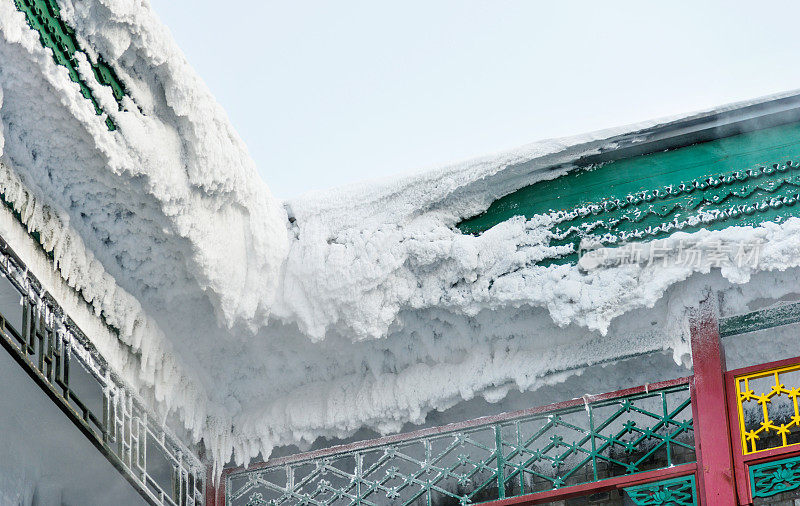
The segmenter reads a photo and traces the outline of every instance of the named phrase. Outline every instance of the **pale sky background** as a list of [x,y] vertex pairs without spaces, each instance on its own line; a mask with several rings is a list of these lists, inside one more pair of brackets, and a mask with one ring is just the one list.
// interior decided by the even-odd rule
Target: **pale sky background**
[[627,2],[601,1],[389,1],[151,0],[153,7],[229,115],[274,194],[280,198],[360,180],[405,173],[510,148],[543,138],[565,136],[693,110],[800,87],[800,40],[794,27],[800,16],[800,2],[745,1]]

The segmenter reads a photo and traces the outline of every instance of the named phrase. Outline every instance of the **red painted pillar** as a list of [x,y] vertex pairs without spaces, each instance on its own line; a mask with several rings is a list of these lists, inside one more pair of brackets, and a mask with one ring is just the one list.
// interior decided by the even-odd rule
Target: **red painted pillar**
[[732,464],[732,458],[724,381],[725,361],[720,341],[716,302],[711,294],[690,316],[691,346],[694,370],[693,393],[693,410],[695,439],[698,452],[698,473],[701,504],[709,506],[733,506],[737,505]]
[[205,506],[224,506],[225,501],[224,496],[224,486],[223,481],[224,477],[215,485],[213,466],[208,466],[207,469],[205,485]]

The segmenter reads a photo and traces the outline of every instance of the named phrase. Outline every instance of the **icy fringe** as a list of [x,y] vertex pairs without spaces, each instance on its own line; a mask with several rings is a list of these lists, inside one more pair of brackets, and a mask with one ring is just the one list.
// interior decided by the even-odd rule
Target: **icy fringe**
[[[153,184],[168,187],[151,189],[179,235],[191,242],[189,270],[212,303],[221,324],[230,327],[241,324],[253,330],[268,321],[282,263],[288,250],[287,220],[285,211],[259,176],[243,142],[228,120],[226,113],[191,67],[164,25],[160,23],[147,2],[112,0],[62,0],[63,15],[87,48],[112,61],[138,103],[130,107],[142,107],[146,116],[155,115],[170,128],[180,146],[181,158],[165,160],[179,169],[180,184],[173,184],[170,177],[161,177],[159,164],[164,155],[146,148],[135,154],[144,157],[143,175],[153,176]],[[138,147],[152,141],[157,132],[145,130],[153,125],[139,115],[139,126],[127,120],[126,114],[116,114],[113,118],[120,122],[130,145]],[[106,97],[109,107],[115,108],[109,90],[100,90]],[[206,247],[211,241],[216,247]]]
[[[85,55],[76,54],[82,77],[119,130],[110,133],[63,68],[57,65],[11,1],[0,4],[0,31],[6,44],[1,84],[17,102],[10,104],[6,135],[14,138],[4,153],[24,169],[28,187],[39,186],[76,221],[70,195],[49,194],[60,173],[66,178],[77,164],[108,196],[123,188],[130,200],[103,203],[121,209],[129,227],[149,228],[147,237],[138,237],[142,244],[127,254],[137,260],[136,254],[155,243],[177,277],[189,279],[210,303],[222,325],[265,323],[288,245],[286,213],[258,175],[244,145],[227,120],[225,113],[190,67],[163,25],[158,23],[146,2],[66,0],[59,2],[62,15],[92,59],[101,54],[111,63],[131,94],[123,99],[124,112],[120,111],[110,89],[97,83]],[[101,234],[114,234],[113,226],[88,212],[84,219]],[[133,283],[127,288],[136,296],[155,280],[139,278],[133,271],[127,273]],[[36,159],[26,159],[19,143],[39,155]],[[34,124],[34,116],[40,115],[44,121]],[[54,182],[45,176],[55,173]]]
[[[0,2],[0,99],[7,92],[0,110],[0,154],[3,160],[3,192],[29,231],[40,234],[44,250],[52,254],[62,277],[92,305],[95,313],[114,329],[125,346],[113,346],[116,336],[83,318],[88,335],[106,344],[98,346],[127,381],[137,388],[149,388],[164,413],[176,410],[196,439],[228,441],[232,420],[225,408],[208,409],[206,387],[191,372],[205,369],[178,363],[179,352],[140,302],[179,313],[181,303],[201,305],[217,318],[215,325],[230,326],[234,320],[252,326],[266,319],[287,245],[285,212],[258,177],[244,147],[204,85],[192,72],[162,26],[155,21],[146,3],[61,2],[63,13],[74,22],[82,41],[95,35],[100,39],[82,46],[100,48],[113,62],[139,103],[126,99],[127,113],[118,113],[110,90],[95,83],[86,58],[79,56],[80,71],[105,110],[114,115],[119,131],[110,133],[63,68],[58,66],[11,2]],[[214,462],[227,461],[233,444],[224,442]],[[182,347],[194,336],[185,331]],[[119,10],[129,8],[129,16]]]
[[[531,390],[578,373],[582,367],[628,354],[670,349],[681,362],[688,352],[684,309],[712,289],[724,291],[727,310],[745,309],[750,300],[796,291],[797,268],[800,257],[800,220],[720,231],[676,234],[669,239],[700,248],[758,240],[765,241],[758,265],[738,265],[730,257],[712,271],[712,265],[630,265],[583,271],[573,266],[538,267],[538,261],[560,251],[549,246],[548,216],[510,220],[477,237],[462,235],[452,227],[460,219],[483,211],[495,198],[533,182],[563,175],[571,160],[612,146],[620,134],[634,134],[663,120],[566,139],[541,142],[509,152],[385,182],[317,192],[283,203],[295,222],[289,228],[285,211],[259,180],[239,138],[144,1],[63,0],[63,14],[85,46],[102,52],[131,90],[128,112],[118,112],[108,89],[93,84],[93,90],[120,129],[111,133],[10,3],[0,1],[0,83],[12,98],[2,105],[0,189],[29,231],[40,234],[43,249],[53,254],[58,274],[28,236],[14,228],[11,212],[2,211],[3,233],[25,260],[36,258],[36,273],[131,386],[152,390],[154,401],[176,412],[196,439],[202,439],[217,470],[233,456],[240,464],[281,444],[308,444],[318,437],[346,437],[365,426],[385,434],[477,396],[499,403],[511,389]],[[93,307],[93,317],[73,295],[78,292]],[[101,319],[120,332],[118,336],[102,326]],[[84,58],[81,69],[93,83]]]
[[[118,286],[75,232],[66,225],[61,213],[25,188],[13,170],[0,162],[0,193],[13,210],[15,215],[4,204],[0,213],[0,234],[24,260],[27,266],[86,334],[115,372],[142,394],[151,399],[165,418],[173,409],[198,441],[203,434],[207,438],[221,427],[230,426],[230,421],[209,427],[209,414],[205,410],[207,396],[196,379],[188,375],[185,369],[175,359],[174,350],[156,323],[144,313],[137,299]],[[40,244],[36,245],[31,234],[38,233]],[[20,223],[26,228],[23,232],[19,228]],[[43,253],[52,254],[52,260]]]
[[[621,318],[605,339],[584,340],[569,330],[561,330],[567,341],[563,347],[551,342],[547,347],[527,351],[510,340],[500,347],[477,342],[478,351],[463,363],[413,367],[392,378],[375,378],[374,395],[357,405],[359,418],[319,421],[315,428],[306,425],[314,419],[301,420],[302,409],[310,410],[323,405],[348,405],[347,396],[359,397],[363,386],[335,380],[330,389],[300,388],[295,393],[296,403],[285,397],[283,407],[274,406],[269,410],[237,420],[231,432],[231,420],[212,424],[202,411],[207,401],[190,380],[178,380],[180,368],[172,357],[172,351],[155,323],[150,322],[135,299],[119,288],[52,208],[38,202],[7,166],[0,173],[0,188],[30,232],[39,232],[44,249],[52,253],[61,276],[91,304],[96,314],[121,331],[119,338],[143,357],[139,364],[113,334],[82,318],[77,320],[81,326],[91,326],[90,334],[103,354],[131,383],[157,389],[156,400],[170,404],[205,442],[217,467],[228,460],[234,451],[240,463],[262,451],[267,456],[273,443],[312,440],[319,435],[347,436],[365,424],[386,432],[396,431],[407,419],[421,424],[428,409],[444,409],[479,394],[494,402],[501,400],[512,386],[524,391],[561,381],[580,370],[549,376],[545,374],[580,357],[585,365],[623,354],[673,348],[677,362],[688,354],[683,312],[711,289],[725,292],[728,312],[741,311],[752,298],[777,297],[795,291],[796,271],[787,276],[761,276],[761,281],[743,289],[731,288],[730,282],[747,283],[758,269],[783,270],[797,265],[800,258],[800,220],[792,218],[783,224],[768,223],[756,228],[745,227],[713,232],[677,233],[661,245],[683,241],[683,246],[709,250],[745,242],[763,243],[758,266],[738,266],[732,261],[724,262],[719,276],[696,278],[681,284],[696,272],[710,273],[712,264],[666,268],[631,265],[595,273],[622,280],[617,286],[604,282],[605,289],[633,290],[629,300],[615,299],[623,304],[614,313],[634,314],[636,318]],[[566,266],[541,270],[550,277],[559,271],[560,282],[572,285],[577,296],[591,275]],[[634,321],[644,317],[657,319],[663,334],[647,334],[643,329],[652,324],[648,319],[639,329]],[[283,435],[269,428],[270,422],[288,415]],[[47,272],[48,260],[39,252],[36,273]],[[14,220],[6,210],[2,235],[15,237],[7,223]],[[547,312],[535,317],[541,327],[550,327]],[[663,304],[650,314],[635,311],[636,306],[651,307]],[[58,300],[69,299],[68,289],[55,290]],[[393,403],[407,403],[408,410],[401,416]],[[69,311],[80,311],[75,302],[64,307]],[[36,257],[27,245],[28,258]],[[16,237],[14,248],[23,240]]]

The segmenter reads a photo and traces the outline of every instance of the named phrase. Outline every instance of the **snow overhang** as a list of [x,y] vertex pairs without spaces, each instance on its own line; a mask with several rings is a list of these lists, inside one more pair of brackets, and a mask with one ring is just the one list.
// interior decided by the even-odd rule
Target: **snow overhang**
[[[1,184],[5,200],[52,258],[62,278],[78,291],[141,359],[138,382],[155,390],[155,401],[175,410],[221,464],[235,451],[238,461],[269,453],[274,445],[311,441],[320,436],[347,436],[365,426],[386,433],[478,395],[498,401],[511,389],[532,390],[550,381],[557,373],[637,353],[671,349],[679,363],[686,357],[683,311],[709,289],[739,291],[738,305],[754,297],[779,296],[795,289],[800,252],[798,219],[728,222],[719,231],[703,227],[663,235],[668,265],[639,262],[583,268],[544,260],[565,257],[576,245],[553,243],[557,219],[549,211],[574,211],[586,203],[579,199],[563,209],[545,203],[510,219],[499,219],[479,235],[465,234],[455,226],[530,185],[555,185],[600,174],[635,174],[648,168],[624,167],[671,156],[683,147],[698,154],[713,143],[728,146],[746,137],[758,143],[774,127],[793,140],[799,99],[795,92],[703,112],[523,146],[519,149],[391,180],[311,193],[282,203],[273,199],[224,114],[147,7],[136,4],[60,0],[60,17],[83,50],[74,54],[77,73],[116,128],[111,130],[76,80],[11,2],[0,4]],[[790,191],[794,169],[776,143],[767,143],[776,150],[763,160],[751,160],[738,148],[727,151],[740,164],[708,177],[760,169],[752,178],[719,183],[726,188],[783,181],[775,191]],[[763,244],[757,264],[739,265],[731,258],[681,266],[675,256],[679,244],[703,251],[752,243]],[[123,85],[131,106],[120,108],[112,89],[92,77],[101,56]],[[621,186],[622,191],[601,191],[589,203],[636,194]],[[766,172],[775,162],[787,171]],[[797,208],[782,201],[780,212]],[[642,190],[664,189],[671,181]],[[705,161],[724,165],[724,157]],[[697,179],[677,177],[674,184]]]

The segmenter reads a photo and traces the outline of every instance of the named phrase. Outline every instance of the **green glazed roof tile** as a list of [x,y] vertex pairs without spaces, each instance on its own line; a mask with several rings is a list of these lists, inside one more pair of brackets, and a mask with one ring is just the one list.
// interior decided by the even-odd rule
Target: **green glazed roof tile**
[[478,234],[516,216],[531,217],[544,214],[552,217],[550,246],[569,245],[572,253],[547,259],[541,264],[574,262],[577,258],[577,249],[582,240],[607,246],[625,242],[657,239],[679,230],[720,229],[735,225],[757,225],[766,221],[777,221],[800,214],[798,202],[800,187],[800,124],[794,123],[671,150],[610,162],[581,169],[556,179],[532,184],[497,200],[482,214],[463,221],[458,226],[463,233]]
[[[71,80],[79,85],[82,95],[91,102],[97,115],[101,115],[103,111],[98,101],[78,71],[78,65],[75,55],[79,53],[83,54],[91,64],[94,76],[97,82],[110,88],[121,110],[123,98],[126,94],[125,88],[116,75],[113,69],[104,62],[101,56],[95,63],[80,47],[75,37],[74,31],[62,21],[60,14],[60,10],[55,0],[14,0],[17,9],[24,13],[29,26],[38,32],[43,46],[51,49],[55,62],[67,68]],[[109,130],[115,130],[116,126],[111,118],[107,117],[105,121]]]

